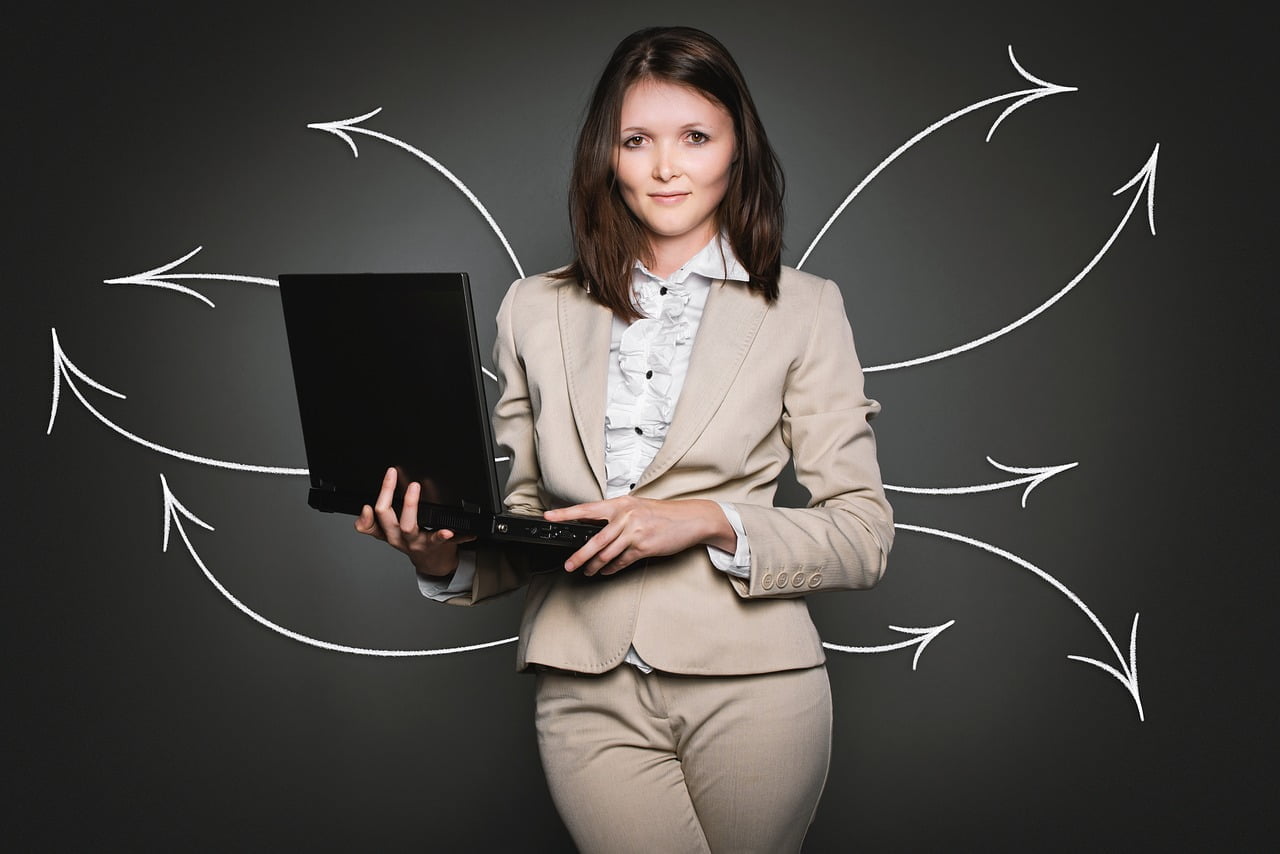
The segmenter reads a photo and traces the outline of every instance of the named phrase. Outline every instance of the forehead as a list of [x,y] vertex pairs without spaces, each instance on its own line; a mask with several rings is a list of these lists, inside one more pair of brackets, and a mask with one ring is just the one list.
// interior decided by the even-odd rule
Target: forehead
[[691,123],[732,123],[731,115],[719,103],[690,87],[653,79],[643,79],[631,85],[625,93],[621,109],[621,127],[681,126]]

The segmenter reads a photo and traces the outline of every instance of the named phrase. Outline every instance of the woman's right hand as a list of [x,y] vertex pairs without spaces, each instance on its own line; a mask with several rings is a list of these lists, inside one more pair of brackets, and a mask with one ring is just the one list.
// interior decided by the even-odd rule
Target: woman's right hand
[[419,526],[417,513],[421,487],[416,481],[406,487],[401,514],[397,517],[392,507],[392,501],[397,483],[397,470],[393,467],[388,469],[374,506],[365,505],[355,523],[355,531],[381,539],[408,556],[418,573],[431,576],[446,576],[455,571],[458,565],[457,544],[476,539],[472,537],[455,538],[454,532],[447,529],[428,531]]

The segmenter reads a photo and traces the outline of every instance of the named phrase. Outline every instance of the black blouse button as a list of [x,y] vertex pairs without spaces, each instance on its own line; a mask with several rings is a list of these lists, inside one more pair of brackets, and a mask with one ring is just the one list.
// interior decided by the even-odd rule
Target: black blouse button
[[653,371],[649,369],[646,373],[646,379],[651,379],[653,375]]
[[669,292],[668,291],[667,287],[663,286],[660,289],[660,295],[665,295]]
[[633,491],[636,486],[636,483],[632,483],[629,485],[629,489]]
[[638,435],[642,435],[644,433],[643,432],[642,428],[638,426],[634,428],[634,432]]

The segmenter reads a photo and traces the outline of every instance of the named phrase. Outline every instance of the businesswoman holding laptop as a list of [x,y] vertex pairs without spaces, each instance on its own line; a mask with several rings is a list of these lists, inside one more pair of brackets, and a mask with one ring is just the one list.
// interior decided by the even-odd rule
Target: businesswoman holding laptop
[[[822,647],[803,598],[824,591],[871,587],[881,578],[893,537],[892,511],[884,495],[869,421],[880,407],[867,397],[840,291],[832,282],[781,266],[783,177],[740,71],[724,47],[708,34],[690,28],[650,28],[619,43],[596,87],[576,148],[569,198],[575,257],[569,267],[514,283],[499,308],[495,359],[501,393],[494,414],[495,437],[513,458],[506,499],[509,510],[555,520],[604,520],[605,527],[552,572],[530,573],[530,559],[490,545],[459,544],[449,530],[418,530],[418,485],[409,485],[400,515],[391,508],[395,472],[355,526],[409,554],[425,596],[468,605],[526,584],[517,666],[538,671],[536,729],[551,794],[578,847],[585,852],[779,852],[799,850],[825,783],[831,748],[831,700]],[[777,479],[789,460],[812,497],[807,508],[774,508]]]

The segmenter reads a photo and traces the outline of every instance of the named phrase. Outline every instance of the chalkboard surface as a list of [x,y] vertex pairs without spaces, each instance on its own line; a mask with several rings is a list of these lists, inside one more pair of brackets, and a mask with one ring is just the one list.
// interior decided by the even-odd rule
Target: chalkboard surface
[[304,461],[275,277],[284,272],[467,270],[485,319],[513,279],[568,260],[565,196],[570,150],[589,90],[615,42],[642,25],[682,22],[714,32],[741,62],[788,176],[787,261],[840,283],[880,416],[874,425],[900,531],[884,583],[871,591],[813,597],[837,703],[834,765],[805,850],[1225,850],[1267,847],[1278,789],[1266,766],[1275,754],[1274,592],[1274,277],[1258,226],[1273,223],[1260,151],[1275,99],[1255,21],[1141,5],[754,3],[543,4],[504,4],[35,6],[6,28],[5,429],[6,837],[15,850],[570,850],[538,767],[532,727],[532,679],[512,672],[519,594],[473,610],[424,601],[400,556],[307,507]]

